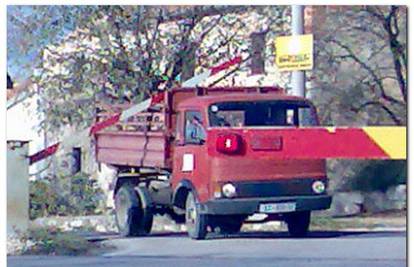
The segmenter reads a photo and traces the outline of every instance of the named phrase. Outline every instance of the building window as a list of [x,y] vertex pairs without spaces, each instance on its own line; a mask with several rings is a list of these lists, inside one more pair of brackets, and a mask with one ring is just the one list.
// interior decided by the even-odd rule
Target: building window
[[81,171],[81,163],[82,165],[81,158],[81,148],[79,147],[73,147],[72,152],[72,167],[71,165],[72,171],[71,169],[72,174],[75,174]]

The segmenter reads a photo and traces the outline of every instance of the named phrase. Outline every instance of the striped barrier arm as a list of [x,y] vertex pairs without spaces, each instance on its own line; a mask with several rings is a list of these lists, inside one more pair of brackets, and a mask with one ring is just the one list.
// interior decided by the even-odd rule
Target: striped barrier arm
[[222,71],[227,69],[232,66],[239,64],[243,61],[241,56],[238,56],[234,58],[215,67],[210,68],[206,71],[194,76],[188,80],[184,82],[183,81],[182,87],[194,87],[209,77],[214,75]]
[[[282,137],[283,141],[282,150],[275,154],[275,158],[296,159],[324,159],[328,158],[357,159],[406,159],[406,127],[386,127],[377,126],[373,127],[351,128],[344,127],[342,128],[328,127],[302,128],[287,128],[272,132]],[[160,92],[145,100],[119,113],[113,115],[105,120],[96,123],[87,131],[82,131],[82,133],[93,135],[100,131],[121,121],[123,121],[136,114],[164,101],[165,92]],[[205,79],[241,62],[241,57],[236,57],[232,59],[191,78],[182,84],[183,87],[194,87]],[[55,153],[60,145],[64,146],[70,141],[66,140],[64,142],[55,144],[29,157],[30,159],[30,165]]]
[[43,159],[51,155],[55,154],[58,149],[60,145],[60,142],[59,142],[50,146],[45,149],[38,152],[30,156],[29,157],[29,163],[30,165]]
[[342,127],[338,128],[330,127],[300,128],[289,128],[272,131],[272,135],[281,138],[281,149],[271,156],[275,158],[294,159],[326,159],[330,158],[343,159],[406,159],[406,127],[396,127],[392,126],[386,127],[379,126],[369,127],[354,128]]
[[115,124],[120,121],[119,120],[121,115],[121,113],[116,113],[118,114],[113,115],[105,120],[95,123],[90,129],[90,135],[94,135],[95,134],[99,131]]
[[163,102],[164,98],[164,92],[159,92],[150,98],[139,103],[127,109],[122,112],[120,117],[119,120],[124,121],[130,117],[140,112],[142,112],[146,110],[150,107],[160,103]]
[[394,127],[390,126],[386,127],[382,126],[372,126],[370,127],[363,127],[362,129],[370,138],[372,140],[377,144],[390,159],[407,159],[407,127]]
[[[271,131],[273,137],[277,137],[281,138],[282,145],[280,150],[272,154],[272,158],[289,159],[326,159],[330,158],[343,159],[395,159],[406,160],[407,148],[406,143],[407,139],[406,132],[406,127],[386,126],[371,126],[362,128],[334,127],[291,128],[280,129]],[[57,143],[29,157],[31,164],[41,160],[55,153],[62,143]],[[94,132],[115,121],[116,116],[113,116],[104,123],[96,126]],[[157,95],[154,101],[160,101],[161,97]]]

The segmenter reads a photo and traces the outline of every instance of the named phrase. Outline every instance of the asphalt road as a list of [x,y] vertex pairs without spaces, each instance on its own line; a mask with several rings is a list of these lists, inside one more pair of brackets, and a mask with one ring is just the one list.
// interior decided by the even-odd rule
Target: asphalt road
[[311,266],[326,267],[349,266],[355,267],[380,266],[406,266],[406,232],[312,232],[309,237],[301,239],[289,238],[286,233],[243,233],[239,235],[226,237],[220,236],[210,236],[208,240],[202,241],[192,241],[183,234],[159,234],[144,238],[114,239],[104,241],[105,244],[116,246],[116,249],[105,253],[101,256],[85,257],[72,257],[32,256],[8,257],[8,266],[29,267],[39,266],[44,267],[58,266],[63,267],[68,266],[72,267],[81,266],[95,267],[116,266],[128,267],[137,266],[200,266],[223,266],[228,267],[235,266],[239,267],[248,266]]

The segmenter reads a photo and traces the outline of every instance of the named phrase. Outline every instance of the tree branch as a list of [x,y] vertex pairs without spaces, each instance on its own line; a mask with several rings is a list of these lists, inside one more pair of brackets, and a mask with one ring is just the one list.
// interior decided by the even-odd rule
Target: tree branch
[[347,45],[345,45],[337,40],[331,38],[330,42],[332,42],[348,52],[348,55],[345,56],[348,57],[352,59],[357,63],[371,75],[380,90],[381,94],[381,97],[390,102],[396,103],[397,104],[404,105],[405,103],[394,98],[386,94],[384,86],[382,81],[372,68],[366,63],[364,62],[358,57],[356,55]]
[[368,29],[367,27],[363,26],[355,26],[351,27],[351,29],[359,31],[364,34],[366,33],[370,33],[374,35],[380,39],[381,39],[381,40],[385,38],[386,37],[382,34],[372,29]]
[[207,55],[202,55],[201,54],[200,59],[208,58],[207,57],[215,53],[221,48],[225,46],[233,40],[235,40],[234,39],[242,28],[243,28],[244,24],[243,22],[238,20],[237,20],[240,24],[240,25],[237,30],[233,31],[233,33],[229,38],[222,40],[216,48],[212,49],[207,52]]
[[178,11],[171,11],[167,13],[163,16],[163,20],[162,23],[181,20],[187,19],[187,18],[196,16],[201,17],[212,16],[220,14],[239,13],[246,11],[246,6],[235,6],[221,5],[219,6],[200,6],[200,8],[195,8],[194,6],[177,8]]
[[365,11],[369,13],[371,15],[376,18],[381,22],[383,22],[385,19],[385,17],[383,13],[379,10],[378,9],[376,6],[366,6]]
[[384,110],[386,112],[396,125],[402,125],[403,123],[387,106],[379,101],[369,101],[356,108],[351,108],[351,111],[358,113],[369,106],[378,106]]
[[215,85],[225,79],[229,76],[236,72],[240,70],[242,64],[247,61],[251,58],[250,54],[248,57],[243,60],[242,61],[238,66],[231,71],[227,73],[218,79],[207,86],[207,87],[211,87]]
[[211,26],[210,27],[203,31],[197,39],[197,42],[200,43],[202,42],[207,35],[208,34],[212,31],[211,30],[215,28],[223,17],[224,17],[221,13],[220,15],[216,20],[211,22],[209,26]]
[[[402,46],[398,40],[398,36],[399,32],[398,26],[397,15],[398,7],[392,5],[391,10],[389,15],[388,15],[383,23],[384,28],[388,34],[388,38],[391,51],[393,56],[393,60],[395,71],[399,85],[401,93],[405,102],[407,102],[406,82],[404,78],[402,66],[401,61],[401,57],[404,61],[405,56],[405,52]],[[394,33],[392,25],[394,25],[395,31]]]

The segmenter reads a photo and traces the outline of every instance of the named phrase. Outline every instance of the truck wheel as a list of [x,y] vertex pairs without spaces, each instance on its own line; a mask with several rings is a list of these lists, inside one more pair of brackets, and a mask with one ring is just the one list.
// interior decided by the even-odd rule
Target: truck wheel
[[309,228],[310,223],[311,213],[310,211],[305,211],[301,212],[297,212],[291,213],[286,215],[286,221],[288,228],[289,234],[293,237],[303,237],[307,235]]
[[199,240],[204,239],[207,233],[207,215],[201,214],[199,209],[197,205],[198,201],[195,196],[193,192],[189,192],[187,196],[186,203],[185,219],[186,223],[187,231],[190,238]]
[[116,193],[115,197],[115,201],[116,221],[120,234],[125,237],[130,236],[137,236],[144,235],[148,234],[151,230],[153,219],[153,215],[148,207],[148,201],[144,193],[143,194],[143,189],[139,188],[135,192],[134,186],[129,183],[122,185]]

